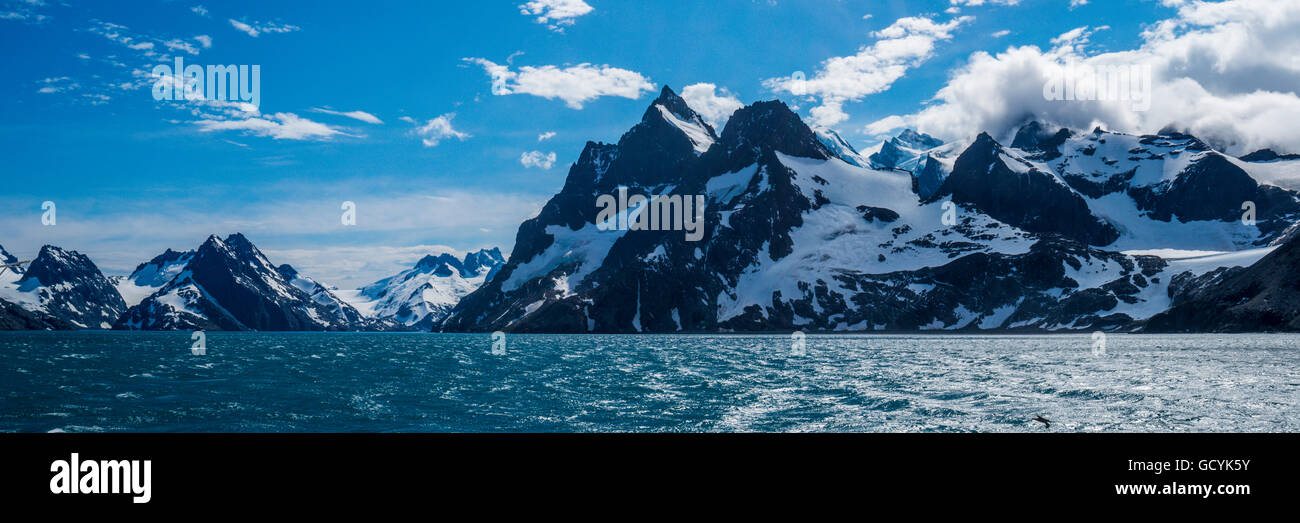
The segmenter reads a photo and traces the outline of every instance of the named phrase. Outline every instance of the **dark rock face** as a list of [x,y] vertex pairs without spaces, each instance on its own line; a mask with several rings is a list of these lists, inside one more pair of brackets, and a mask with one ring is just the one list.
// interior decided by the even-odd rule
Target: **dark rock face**
[[180,274],[138,305],[130,308],[114,325],[115,329],[150,330],[244,330],[277,331],[366,330],[376,327],[361,317],[355,309],[339,300],[318,284],[300,281],[296,272],[289,266],[274,267],[257,248],[242,235],[235,233],[223,240],[213,236],[197,249]]
[[[545,275],[516,284],[511,278],[521,265],[543,262],[537,258],[546,253],[562,231],[593,231],[597,212],[596,200],[600,195],[616,193],[619,187],[625,187],[630,194],[666,194],[665,189],[673,185],[675,194],[688,194],[703,182],[690,183],[689,171],[718,148],[714,143],[701,155],[702,144],[698,144],[667,117],[697,125],[706,142],[718,142],[719,136],[675,93],[666,86],[645,112],[641,121],[621,137],[617,144],[588,143],[576,163],[571,167],[563,189],[543,207],[539,215],[520,225],[512,255],[482,287],[462,299],[438,328],[451,331],[498,330],[523,313],[529,304],[561,297],[565,293],[550,286],[552,282],[580,270],[581,261],[566,259],[548,268]],[[585,317],[573,314],[573,309],[581,305],[576,299],[551,303],[529,314],[536,322],[515,327],[523,332],[535,324],[537,330],[552,332],[588,332]],[[630,248],[618,244],[630,245],[645,241],[640,239],[664,233],[657,231],[628,231],[610,250],[611,256]],[[728,129],[753,119],[753,112],[742,114],[739,110],[728,122]],[[756,142],[780,137],[769,135],[750,137]],[[615,231],[603,231],[596,235],[616,235]],[[503,290],[506,281],[513,285]]]
[[[779,259],[790,251],[789,231],[801,224],[801,214],[814,204],[790,182],[794,173],[781,164],[776,153],[825,160],[836,155],[782,102],[760,102],[736,111],[712,146],[699,157],[678,138],[666,139],[674,148],[647,144],[638,137],[648,129],[663,128],[653,121],[659,104],[677,106],[667,88],[639,123],[614,146],[589,146],[571,172],[564,188],[537,217],[521,226],[514,253],[498,275],[474,293],[464,298],[438,328],[449,331],[511,330],[517,332],[617,332],[703,330],[716,328],[716,297],[719,290],[761,255]],[[714,175],[753,168],[745,189],[723,201],[709,200],[704,213],[704,238],[698,242],[684,241],[682,231],[633,231],[596,233],[617,235],[598,267],[582,267],[583,260],[565,260],[554,264],[544,275],[519,282],[512,278],[520,266],[535,261],[555,240],[546,230],[560,225],[574,231],[594,227],[595,197],[621,184],[645,195],[671,185],[669,193],[687,196],[707,193],[706,185]],[[641,165],[628,165],[628,158],[648,158],[656,165],[675,166],[675,176],[652,178],[663,185],[646,185]],[[583,281],[570,281],[568,289],[557,289],[554,282],[585,271],[592,273]],[[717,227],[724,210],[732,210],[727,227]],[[692,116],[688,107],[679,107],[679,118]],[[529,304],[541,304],[530,312]]]
[[1194,278],[1189,272],[1179,275],[1171,282],[1170,293],[1173,305],[1170,309],[1154,316],[1145,323],[1144,330],[1150,332],[1249,332],[1300,331],[1300,237],[1294,237],[1250,267],[1222,268]]
[[1050,131],[1046,125],[1036,121],[1032,121],[1019,129],[1013,140],[1011,147],[1026,151],[1038,153],[1039,158],[1043,160],[1055,159],[1061,155],[1060,147],[1073,136],[1073,132],[1068,129],[1062,128],[1054,132]]
[[78,326],[61,319],[36,311],[29,311],[16,304],[0,299],[0,330],[68,330],[77,329]]
[[1045,173],[1030,165],[1008,165],[1016,160],[1004,154],[1001,146],[986,133],[981,133],[973,144],[958,157],[951,173],[929,201],[950,197],[953,202],[971,207],[999,220],[1031,232],[1042,233],[1055,233],[1087,244],[1102,246],[1112,243],[1119,237],[1119,232],[1110,224],[1092,214],[1086,202],[1066,185],[1059,183],[1051,173]]
[[947,170],[941,162],[927,154],[919,162],[918,168],[914,173],[914,185],[913,189],[922,199],[929,199],[939,190],[948,174]]
[[1255,200],[1259,185],[1246,173],[1219,154],[1212,154],[1193,164],[1179,178],[1154,186],[1133,189],[1129,192],[1141,209],[1148,211],[1152,217],[1164,221],[1170,221],[1175,216],[1184,221],[1205,220],[1231,220],[1240,218],[1242,202]]
[[1262,149],[1238,158],[1247,162],[1268,162],[1280,160],[1295,160],[1300,159],[1300,154],[1280,154],[1270,149]]
[[1235,221],[1243,219],[1245,202],[1254,202],[1257,225],[1262,234],[1262,244],[1274,238],[1300,218],[1300,200],[1295,193],[1277,187],[1260,184],[1221,154],[1212,152],[1190,166],[1174,180],[1162,182],[1156,185],[1130,188],[1127,193],[1150,217],[1163,221]]
[[895,222],[901,216],[896,212],[886,208],[866,206],[858,206],[856,209],[860,212],[866,221],[871,222],[878,220],[885,223]]
[[60,248],[48,245],[43,247],[18,281],[17,286],[20,291],[35,291],[39,293],[41,304],[46,314],[67,322],[78,328],[100,329],[109,327],[126,309],[125,303],[116,289],[88,257],[75,251],[66,251]]
[[[1133,318],[1123,313],[1106,313],[1118,305],[1135,301],[1134,296],[1151,284],[1146,278],[1159,272],[1166,264],[1156,257],[1134,257],[1098,250],[1067,239],[1049,237],[1037,243],[1025,254],[977,253],[961,256],[942,266],[883,274],[861,274],[842,272],[829,281],[810,282],[805,296],[787,297],[783,308],[769,307],[765,312],[756,307],[746,316],[730,323],[737,330],[834,329],[833,321],[877,330],[908,331],[931,329],[1068,330],[1112,329],[1130,324]],[[1067,268],[1080,269],[1085,263],[1108,263],[1118,266],[1110,285],[1086,290],[1067,272]],[[835,286],[856,291],[847,303],[828,291]],[[799,325],[793,322],[795,314],[813,320],[812,325]]]

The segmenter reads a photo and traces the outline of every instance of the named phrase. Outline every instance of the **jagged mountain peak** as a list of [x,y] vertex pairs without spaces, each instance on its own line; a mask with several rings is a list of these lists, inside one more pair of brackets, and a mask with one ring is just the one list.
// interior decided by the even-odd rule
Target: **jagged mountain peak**
[[780,100],[756,102],[737,110],[728,121],[718,141],[726,147],[721,154],[740,153],[741,160],[750,162],[764,151],[772,151],[805,158],[829,159],[835,155],[818,138],[816,134],[799,116]]
[[906,128],[890,141],[892,141],[897,144],[902,144],[917,149],[929,149],[943,145],[944,142],[927,134],[919,132],[910,128]]
[[881,143],[878,151],[869,156],[868,161],[871,168],[880,169],[897,169],[913,171],[920,167],[921,157],[925,155],[927,151],[943,146],[944,142],[936,138],[909,128],[902,131],[896,136],[888,139]]
[[[147,273],[133,279],[137,289],[154,291],[119,317],[113,328],[153,330],[196,329],[223,330],[364,330],[378,327],[319,283],[304,277],[288,264],[274,266],[257,247],[242,234],[234,233],[222,238],[212,234],[192,253],[184,253],[173,259],[165,253],[160,258],[167,261],[155,267],[145,267]],[[151,276],[145,283],[143,276]],[[159,281],[166,282],[154,288]]]
[[838,157],[847,163],[860,167],[865,167],[869,164],[869,160],[862,155],[857,149],[832,128],[820,126],[813,126],[812,129],[824,146]]
[[437,276],[443,277],[465,272],[465,268],[461,260],[450,254],[446,253],[436,255],[427,255],[417,262],[415,266],[415,270],[421,273],[431,273]]
[[36,279],[46,286],[70,281],[92,274],[99,274],[98,270],[88,257],[75,251],[68,251],[56,246],[44,245],[40,250],[38,255],[28,266],[21,282]]
[[45,245],[17,280],[10,280],[12,287],[0,290],[0,296],[18,304],[42,317],[47,315],[69,323],[75,328],[107,328],[126,308],[124,301],[112,283],[87,256],[76,251],[66,250],[56,246]]
[[[662,106],[674,115],[683,120],[688,121],[702,120],[699,114],[690,107],[688,103],[669,87],[666,84],[662,89],[660,95],[652,102],[643,115],[643,121],[659,117],[660,113],[657,111],[656,106]],[[712,126],[708,127],[712,132]]]
[[477,251],[467,253],[461,263],[467,272],[474,274],[478,274],[485,269],[490,271],[494,269],[505,262],[504,257],[498,248],[494,247],[490,249],[481,249]]
[[146,262],[139,264],[133,271],[133,275],[143,270],[149,266],[162,266],[174,262],[187,255],[193,254],[193,251],[180,252],[167,248],[163,253]]
[[428,329],[443,318],[460,299],[476,289],[491,278],[505,261],[498,247],[465,253],[461,260],[448,253],[425,256],[411,268],[357,290],[339,293],[346,299],[369,316],[397,322],[409,328]]

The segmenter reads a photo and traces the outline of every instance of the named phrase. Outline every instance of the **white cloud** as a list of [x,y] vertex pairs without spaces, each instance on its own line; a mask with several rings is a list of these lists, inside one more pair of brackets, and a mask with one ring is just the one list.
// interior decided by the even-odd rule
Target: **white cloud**
[[235,29],[245,33],[252,37],[257,37],[262,34],[277,33],[285,33],[299,31],[300,27],[292,25],[269,22],[246,22],[229,18],[229,22]]
[[452,127],[451,120],[455,117],[455,113],[448,113],[432,119],[416,129],[416,134],[422,138],[422,143],[427,147],[433,147],[438,145],[444,140],[450,138],[454,138],[462,141],[472,136],[457,130]]
[[956,6],[969,6],[974,7],[981,6],[986,4],[995,5],[1013,6],[1019,4],[1021,0],[950,0],[950,4]]
[[[1088,55],[1080,51],[1080,43],[1086,43],[1087,29],[1072,31],[1054,40],[1058,45],[1045,51],[1033,46],[1011,48],[995,55],[977,51],[963,68],[957,69],[929,106],[905,120],[923,131],[947,140],[969,139],[982,130],[1003,138],[1028,116],[1082,130],[1097,125],[1124,132],[1154,132],[1171,123],[1236,154],[1266,147],[1300,153],[1300,100],[1296,87],[1300,82],[1300,3],[1265,0],[1231,0],[1224,2],[1191,1],[1179,3],[1176,17],[1150,25],[1137,49]],[[1151,82],[1150,109],[1143,111],[1130,100],[1048,101],[1043,94],[1044,83],[1064,76],[1067,70],[1103,66],[1149,66]]]
[[36,83],[42,87],[38,87],[38,93],[47,94],[51,94],[78,89],[80,85],[68,77],[63,77],[53,77],[42,79]]
[[878,41],[862,48],[855,55],[826,59],[812,78],[803,79],[797,76],[767,79],[763,84],[771,90],[788,92],[797,96],[812,96],[820,99],[820,105],[810,110],[811,119],[815,125],[832,126],[849,118],[842,105],[849,101],[860,101],[863,97],[886,90],[908,70],[919,65],[931,57],[937,42],[950,39],[954,30],[969,21],[971,17],[962,17],[939,23],[928,17],[905,17],[897,20],[888,27],[872,34]]
[[192,12],[200,16],[204,16],[204,17],[208,16],[209,11],[205,7],[201,5],[197,5],[190,8]]
[[372,114],[358,110],[345,112],[341,112],[322,108],[313,108],[312,111],[319,113],[352,118],[364,122],[374,124],[382,124],[383,122],[378,118]]
[[681,96],[687,104],[719,132],[733,113],[745,105],[741,101],[724,88],[719,92],[714,83],[698,83],[682,88]]
[[617,96],[632,99],[638,98],[643,92],[653,91],[654,87],[647,78],[637,72],[603,65],[594,65],[586,63],[565,67],[549,65],[539,67],[525,66],[513,72],[508,65],[500,65],[481,58],[464,58],[465,61],[482,66],[492,80],[492,93],[499,96],[515,94],[527,94],[550,99],[562,99],[569,108],[582,109],[584,103],[603,96]]
[[562,33],[564,27],[573,25],[576,19],[593,11],[593,8],[582,0],[532,0],[518,7],[522,15],[534,16],[537,23],[547,25],[549,29]]
[[1001,38],[1006,36],[1010,34],[1010,30],[1001,30],[993,33],[990,35],[994,38]]
[[269,115],[258,115],[245,118],[229,119],[203,119],[192,122],[203,132],[230,131],[242,131],[248,134],[276,139],[299,140],[311,140],[326,139],[343,133],[334,127],[302,118],[292,113],[276,113]]
[[519,161],[526,168],[537,167],[546,170],[551,169],[557,159],[556,153],[552,152],[545,154],[537,150],[526,152],[522,154]]
[[11,2],[5,2],[5,10],[0,11],[0,20],[18,21],[29,23],[42,23],[50,19],[48,16],[37,12],[38,8],[46,7],[46,2],[43,0],[18,0]]
[[544,141],[553,138],[557,133],[553,131],[549,131],[538,135],[538,142]]
[[875,136],[887,134],[891,131],[906,126],[906,121],[901,117],[894,114],[871,123],[864,127],[863,132],[869,135]]
[[212,40],[210,36],[206,35],[199,35],[194,37],[195,40],[200,43],[203,48],[210,48],[212,45]]

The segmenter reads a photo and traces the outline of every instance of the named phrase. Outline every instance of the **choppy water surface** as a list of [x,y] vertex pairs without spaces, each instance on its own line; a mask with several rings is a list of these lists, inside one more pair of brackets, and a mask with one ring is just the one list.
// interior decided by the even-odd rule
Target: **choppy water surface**
[[1052,431],[1297,431],[1300,427],[1300,335],[1108,335],[1106,356],[1093,356],[1093,340],[1087,335],[1015,336],[808,336],[805,356],[792,355],[789,335],[708,335],[614,336],[510,335],[505,356],[492,356],[490,335],[303,333],[207,333],[207,356],[191,355],[189,333],[86,332],[82,333],[0,332],[0,431],[898,431],[1041,431],[1030,419],[1040,414],[1056,422]]

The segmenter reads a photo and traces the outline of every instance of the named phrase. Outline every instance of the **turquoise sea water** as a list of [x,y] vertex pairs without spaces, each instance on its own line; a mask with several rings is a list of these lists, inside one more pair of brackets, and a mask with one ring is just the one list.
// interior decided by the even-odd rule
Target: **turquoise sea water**
[[190,333],[82,332],[0,332],[0,431],[298,432],[661,431],[1043,431],[1031,418],[1039,414],[1055,421],[1051,431],[1300,431],[1300,335],[1107,335],[1105,355],[1094,355],[1094,340],[1088,335],[998,336],[934,335],[808,335],[802,356],[793,350],[790,335],[507,335],[505,355],[493,355],[490,334],[207,333],[205,356],[192,354]]

